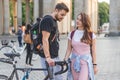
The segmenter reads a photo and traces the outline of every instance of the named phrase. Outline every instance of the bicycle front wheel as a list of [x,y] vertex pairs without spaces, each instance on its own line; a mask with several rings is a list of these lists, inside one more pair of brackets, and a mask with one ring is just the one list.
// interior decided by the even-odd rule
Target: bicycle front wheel
[[0,48],[0,58],[5,58],[5,55],[3,54],[8,53],[15,53],[15,50],[10,46],[4,46]]
[[0,80],[8,80],[8,77],[5,75],[0,75]]

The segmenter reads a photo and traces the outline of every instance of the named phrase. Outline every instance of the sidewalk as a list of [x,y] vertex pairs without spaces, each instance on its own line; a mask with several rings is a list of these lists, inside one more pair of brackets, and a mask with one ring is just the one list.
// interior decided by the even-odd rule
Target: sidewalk
[[[94,77],[96,77],[96,80],[120,80],[120,67],[119,69],[120,61],[120,48],[119,50],[120,46],[120,38],[118,37],[107,37],[99,36],[101,37],[97,37],[96,47],[97,51],[96,54],[97,52],[97,62],[99,70],[98,74]],[[59,52],[61,60],[63,60],[66,50],[67,44],[67,35],[63,35],[61,36],[60,37],[60,50]],[[3,63],[0,62],[0,74],[5,74],[10,75],[10,74],[12,70],[12,66],[7,64]],[[36,72],[34,71],[30,73],[30,79],[28,80],[43,80],[44,74],[43,76],[43,72],[38,71]],[[26,53],[25,51],[21,56],[21,58],[16,58],[16,59],[18,62],[17,66],[20,67],[26,67],[25,65],[25,61]],[[34,66],[31,67],[38,67],[42,66],[40,64],[40,58],[35,61],[32,61],[32,62]],[[19,71],[20,78],[22,78],[24,74],[24,73]],[[64,75],[64,80],[66,80],[66,73],[62,75]],[[10,39],[15,39],[16,41],[16,38],[12,38]],[[6,38],[9,39],[11,38]]]

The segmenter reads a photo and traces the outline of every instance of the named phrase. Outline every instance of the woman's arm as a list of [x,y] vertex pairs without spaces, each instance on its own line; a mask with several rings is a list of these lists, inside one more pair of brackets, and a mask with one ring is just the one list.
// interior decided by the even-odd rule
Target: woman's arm
[[96,59],[96,39],[93,39],[92,42],[92,58],[93,64],[97,64]]
[[96,39],[93,39],[92,42],[92,59],[94,70],[95,75],[98,71],[98,69],[96,59]]
[[68,39],[68,43],[66,53],[64,59],[65,60],[67,60],[69,57],[71,53],[72,49],[71,40]]

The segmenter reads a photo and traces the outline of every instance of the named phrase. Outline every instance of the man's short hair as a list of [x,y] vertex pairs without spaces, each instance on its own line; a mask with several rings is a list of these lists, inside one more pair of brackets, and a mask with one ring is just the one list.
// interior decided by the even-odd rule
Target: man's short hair
[[66,10],[64,11],[69,12],[69,8],[63,3],[58,3],[55,8],[55,9],[62,10]]

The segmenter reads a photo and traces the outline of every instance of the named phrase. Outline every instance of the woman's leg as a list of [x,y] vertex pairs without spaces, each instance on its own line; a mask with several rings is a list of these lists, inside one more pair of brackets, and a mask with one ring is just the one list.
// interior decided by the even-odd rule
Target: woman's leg
[[29,57],[29,64],[33,65],[31,64],[32,58],[33,53],[30,47],[30,51],[29,49],[30,52]]
[[86,61],[82,60],[81,61],[81,70],[79,75],[79,79],[77,80],[88,80],[88,66]]
[[74,61],[76,60],[72,60],[71,68],[73,77],[74,80],[88,80],[88,66],[86,61],[82,60],[81,59],[81,63],[80,61],[81,65],[80,63],[81,67],[80,72],[76,72],[73,67]]
[[27,46],[25,47],[27,47],[27,51],[25,52],[27,52],[26,57],[26,64],[28,64],[28,61],[30,52],[29,48],[30,46],[27,42]]
[[73,59],[71,65],[71,69],[73,77],[73,80],[78,80],[79,76],[79,73],[76,73],[73,67],[74,62],[76,61]]

